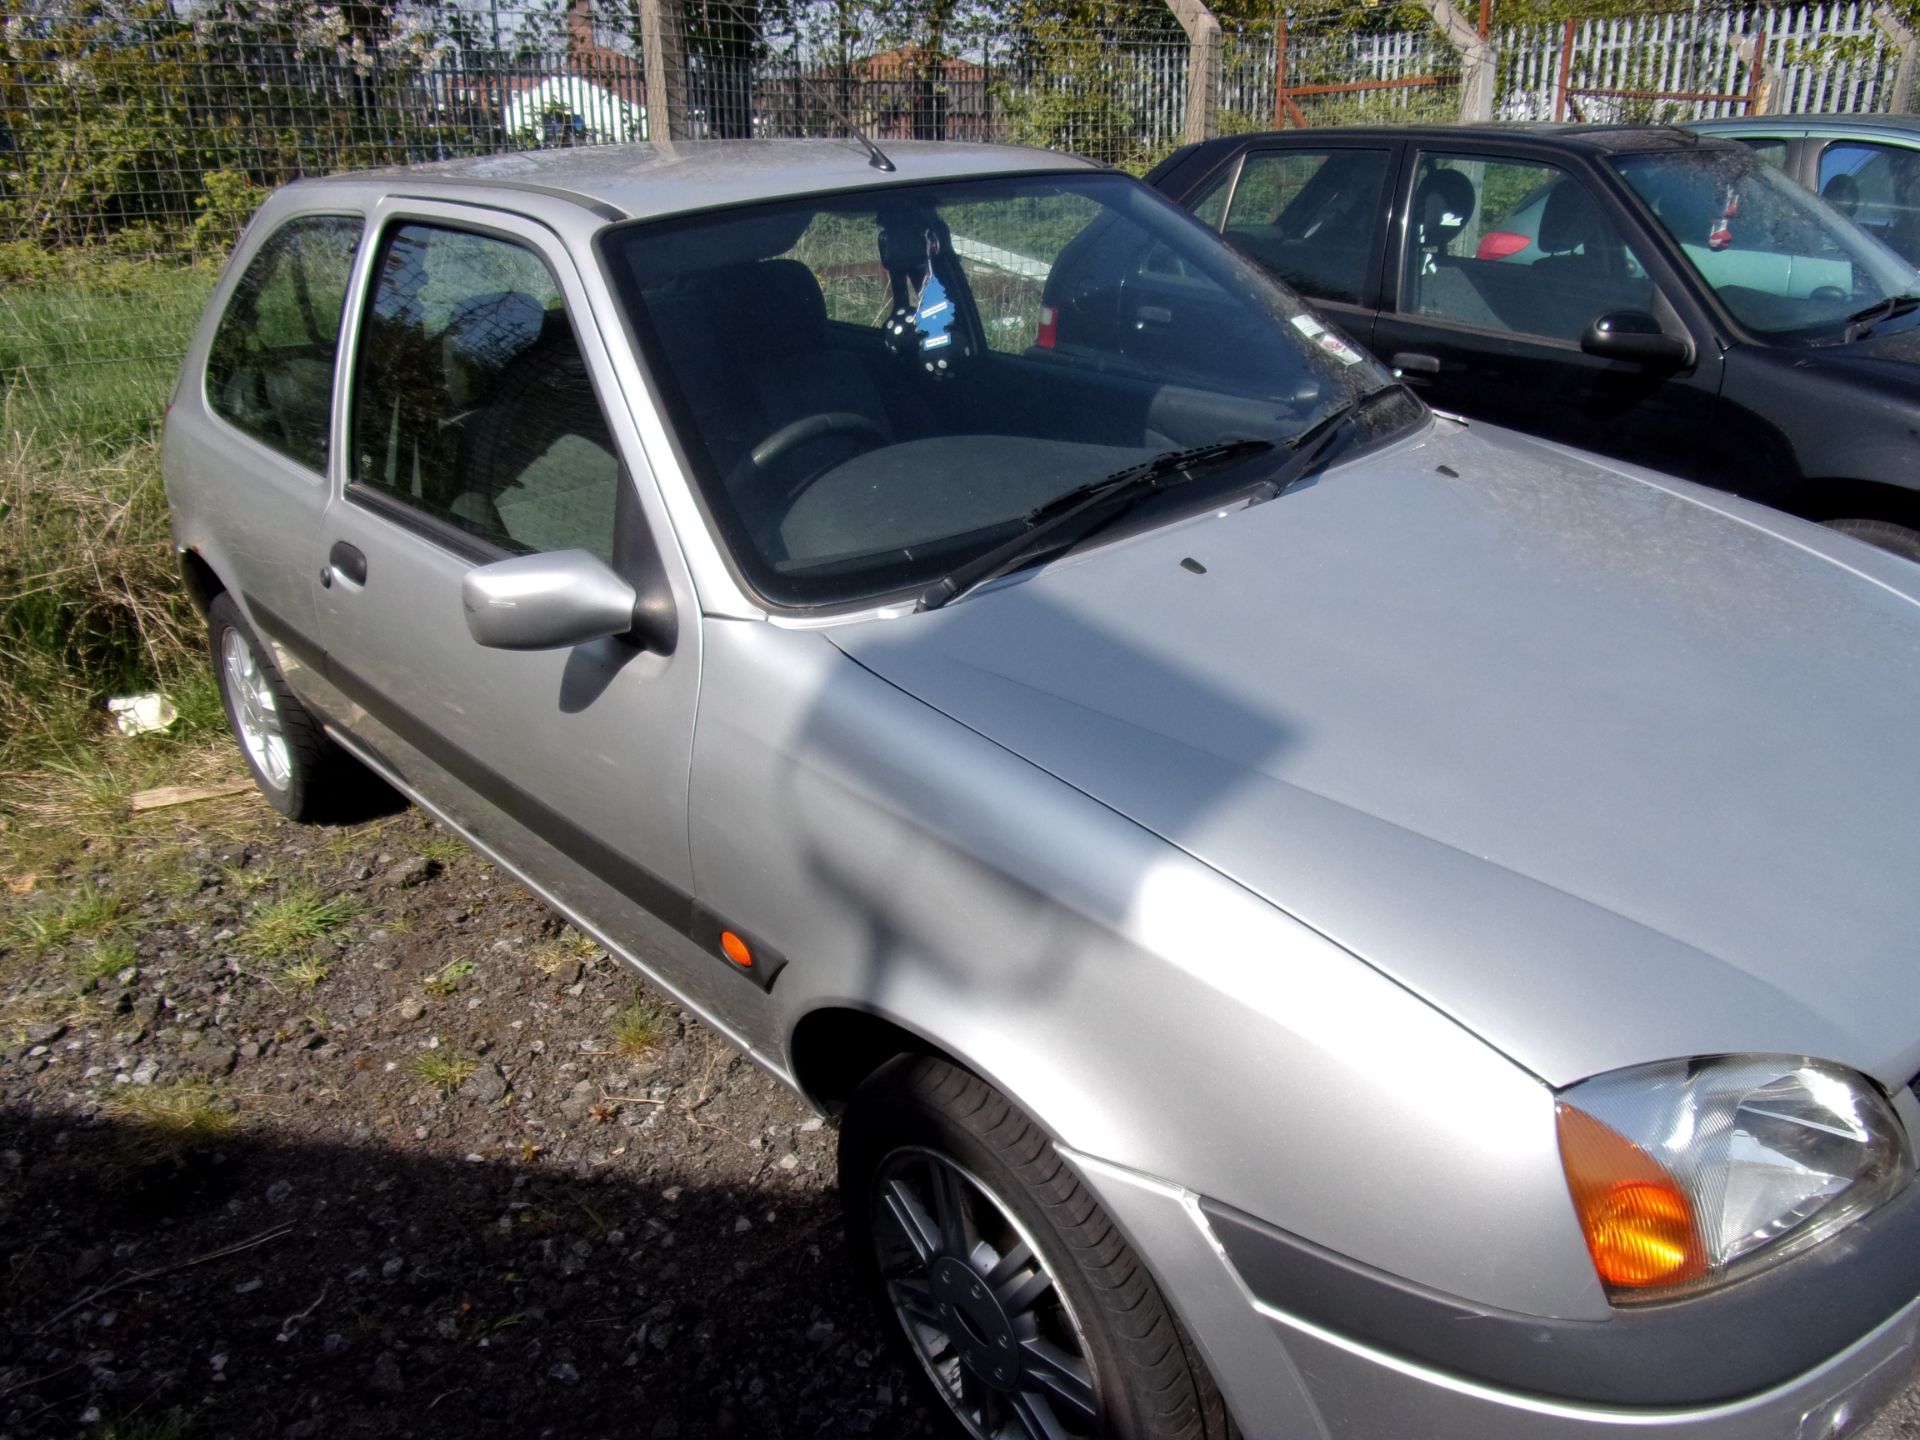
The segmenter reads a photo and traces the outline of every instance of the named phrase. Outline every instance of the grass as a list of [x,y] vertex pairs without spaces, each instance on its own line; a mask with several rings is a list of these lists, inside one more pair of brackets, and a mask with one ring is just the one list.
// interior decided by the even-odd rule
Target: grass
[[460,839],[450,836],[438,836],[427,841],[417,848],[422,857],[442,866],[449,866],[469,853],[468,847]]
[[361,908],[358,901],[348,896],[328,897],[311,884],[297,884],[255,910],[242,934],[241,946],[257,957],[272,959],[289,957],[357,915]]
[[279,973],[281,978],[304,989],[313,989],[329,977],[331,971],[328,963],[313,957],[308,957],[292,961],[281,967]]
[[475,966],[470,960],[457,960],[448,963],[440,970],[422,982],[424,989],[430,994],[441,996],[452,994],[458,987],[459,982],[473,974]]
[[232,1129],[238,1117],[220,1089],[206,1081],[182,1081],[145,1086],[116,1086],[102,1102],[104,1108],[116,1116],[139,1123],[159,1135],[179,1143],[211,1139]]
[[71,439],[49,441],[15,431],[0,435],[0,769],[50,758],[71,762],[100,729],[105,698],[160,688],[179,704],[186,719],[174,727],[179,734],[204,729],[217,721],[218,704],[203,655],[201,626],[181,592],[167,534],[167,515],[155,441],[142,438],[109,453]]
[[33,278],[15,278],[0,289],[0,377],[6,378],[7,422],[16,427],[87,436],[95,443],[112,447],[142,438],[157,421],[180,358],[218,273],[212,264],[142,262],[83,250],[45,258],[53,264]]
[[551,976],[570,966],[590,963],[600,952],[601,946],[590,937],[576,930],[569,930],[561,936],[545,939],[534,945],[529,953],[534,964],[544,975]]
[[419,1054],[411,1063],[410,1069],[417,1078],[438,1089],[443,1097],[448,1096],[474,1074],[478,1063],[471,1058],[433,1051]]
[[97,940],[90,953],[70,965],[74,980],[82,987],[113,977],[136,965],[136,956],[133,943],[123,936],[116,935]]
[[128,923],[120,896],[98,890],[89,883],[83,883],[71,898],[55,906],[24,916],[17,927],[17,943],[36,956],[64,949],[77,940],[103,939],[124,928]]
[[665,1018],[660,1011],[642,1001],[636,1000],[624,1009],[614,1023],[611,1033],[614,1051],[627,1058],[636,1059],[646,1056],[658,1046],[665,1024]]

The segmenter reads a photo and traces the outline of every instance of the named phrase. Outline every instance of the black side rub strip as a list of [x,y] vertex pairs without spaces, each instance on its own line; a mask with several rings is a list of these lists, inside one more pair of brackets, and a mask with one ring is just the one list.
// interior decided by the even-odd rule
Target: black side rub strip
[[270,609],[250,599],[247,607],[264,630],[411,746],[476,793],[591,874],[718,958],[728,968],[768,992],[786,959],[770,948],[749,938],[755,963],[744,968],[725,956],[718,936],[729,927],[678,887],[604,844],[590,833],[393,702],[368,681],[348,669]]
[[1553,1320],[1490,1309],[1386,1274],[1210,1200],[1200,1202],[1215,1234],[1252,1294],[1279,1310],[1377,1349],[1479,1382],[1541,1397],[1633,1408],[1695,1406],[1738,1399],[1774,1387],[1831,1359],[1920,1295],[1920,1182],[1881,1209],[1771,1270],[1693,1298],[1616,1310],[1604,1322]]

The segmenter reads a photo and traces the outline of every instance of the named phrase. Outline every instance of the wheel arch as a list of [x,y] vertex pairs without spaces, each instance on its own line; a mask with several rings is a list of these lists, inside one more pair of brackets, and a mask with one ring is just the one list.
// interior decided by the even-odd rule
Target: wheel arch
[[1809,520],[1824,522],[1839,519],[1868,519],[1885,521],[1920,530],[1920,490],[1886,482],[1837,477],[1811,479],[1796,487],[1781,507]]
[[188,547],[180,552],[180,569],[183,587],[196,611],[204,619],[214,599],[228,588],[213,568],[197,550]]
[[788,1041],[788,1067],[794,1084],[811,1104],[828,1113],[839,1114],[863,1081],[887,1063],[902,1055],[921,1054],[942,1058],[974,1074],[983,1073],[965,1059],[919,1033],[877,1013],[848,1005],[826,1005],[805,1013],[794,1026]]

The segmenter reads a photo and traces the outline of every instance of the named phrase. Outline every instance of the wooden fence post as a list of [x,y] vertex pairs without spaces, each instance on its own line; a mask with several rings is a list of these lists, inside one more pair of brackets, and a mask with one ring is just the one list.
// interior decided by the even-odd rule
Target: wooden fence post
[[1183,141],[1190,144],[1218,134],[1219,76],[1221,61],[1221,29],[1218,21],[1202,0],[1165,0],[1169,8],[1181,24],[1189,43],[1186,110]]
[[1464,123],[1492,120],[1494,112],[1497,69],[1492,41],[1475,23],[1470,21],[1448,0],[1418,0],[1422,8],[1428,11],[1449,42],[1460,54],[1462,63],[1458,118]]
[[690,138],[685,57],[680,0],[637,0],[641,23],[641,38],[645,72],[647,131],[649,141],[656,143]]
[[1916,63],[1920,58],[1920,39],[1911,28],[1904,23],[1888,4],[1875,5],[1872,15],[1875,24],[1899,52],[1891,102],[1887,108],[1893,113],[1905,114],[1911,109]]

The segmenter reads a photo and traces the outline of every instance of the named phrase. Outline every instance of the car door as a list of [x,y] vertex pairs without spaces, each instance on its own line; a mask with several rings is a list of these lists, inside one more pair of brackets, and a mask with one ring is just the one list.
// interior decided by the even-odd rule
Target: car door
[[1433,405],[1685,476],[1697,473],[1719,383],[1719,355],[1712,345],[1693,344],[1689,361],[1679,366],[1602,358],[1583,349],[1582,337],[1596,317],[1627,312],[1650,317],[1667,333],[1686,337],[1687,330],[1638,249],[1626,239],[1614,199],[1581,173],[1544,158],[1423,148],[1409,167],[1393,274],[1374,334],[1374,349]]
[[[619,398],[579,277],[559,243],[541,225],[493,211],[414,201],[382,208],[363,270],[348,396],[340,427],[340,486],[324,516],[320,618],[327,676],[349,708],[341,717],[355,742],[542,890],[636,956],[699,1008],[725,1016],[747,987],[694,943],[686,798],[701,649],[696,608],[631,423]],[[461,585],[472,567],[521,554],[587,549],[644,590],[665,585],[678,613],[670,654],[615,637],[555,650],[484,649],[468,634]]]
[[1214,226],[1230,244],[1311,302],[1325,316],[1363,346],[1370,344],[1378,300],[1382,254],[1386,246],[1387,196],[1397,147],[1378,141],[1315,138],[1312,144],[1255,143],[1236,166],[1229,166],[1187,203]]

